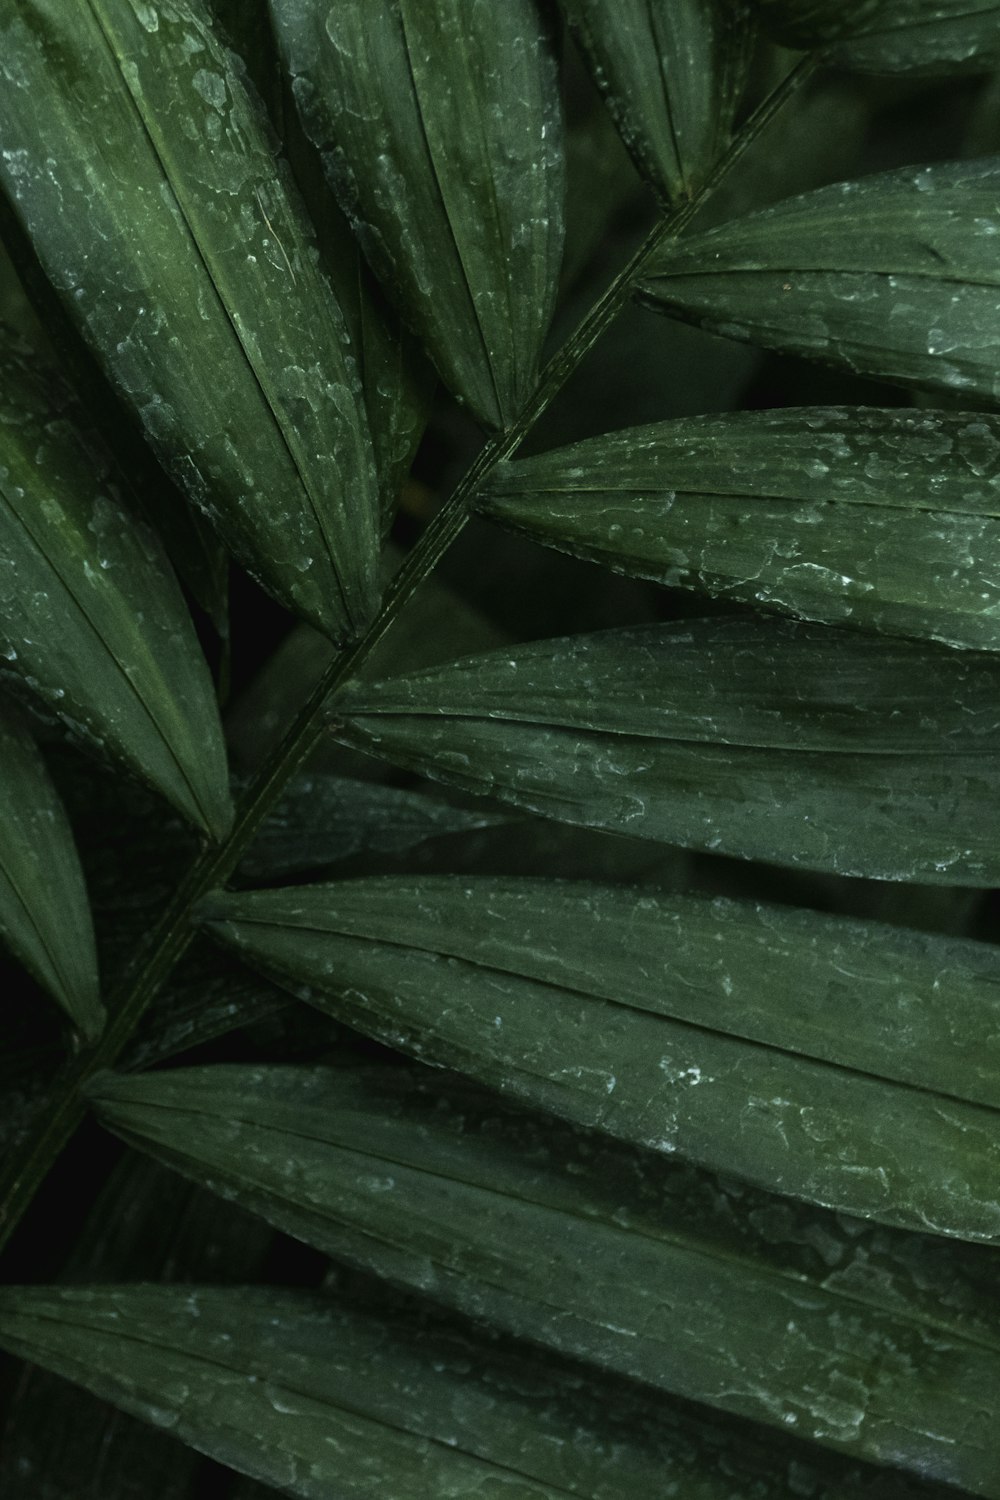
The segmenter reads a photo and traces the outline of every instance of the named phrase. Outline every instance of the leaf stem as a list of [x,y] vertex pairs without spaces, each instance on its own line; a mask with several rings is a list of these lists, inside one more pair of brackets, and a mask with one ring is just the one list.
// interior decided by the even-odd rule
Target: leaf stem
[[813,57],[805,57],[754,111],[699,190],[677,208],[663,216],[542,372],[537,386],[509,428],[489,439],[442,508],[437,512],[391,582],[378,615],[360,639],[333,658],[281,742],[248,789],[226,841],[202,851],[108,1004],[110,1020],[101,1038],[69,1059],[52,1087],[52,1096],[30,1141],[8,1161],[0,1180],[0,1250],[5,1246],[49,1170],[85,1114],[85,1085],[95,1074],[114,1065],[153,998],[195,936],[193,913],[198,900],[228,879],[291,778],[303,764],[326,729],[330,699],[365,662],[418,587],[427,579],[465,526],[476,492],[493,469],[516,451],[562,387],[629,300],[634,284],[663,240],[679,236],[748,149],[814,69]]

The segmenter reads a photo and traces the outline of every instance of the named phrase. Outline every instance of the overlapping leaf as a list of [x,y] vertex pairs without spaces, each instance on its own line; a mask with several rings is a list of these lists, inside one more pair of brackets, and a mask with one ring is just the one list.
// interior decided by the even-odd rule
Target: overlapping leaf
[[797,1197],[904,1227],[1000,1242],[1000,1216],[995,1191],[1000,1155],[1000,954],[989,945],[956,942],[797,910],[548,881],[421,876],[350,882],[212,897],[206,909],[212,929],[244,956],[352,1026],[582,1123]]
[[514,1333],[650,1384],[877,1462],[892,1463],[989,1497],[999,1495],[997,1433],[983,1398],[1000,1377],[996,1294],[983,1261],[945,1255],[924,1237],[892,1236],[828,1216],[808,1217],[669,1165],[576,1137],[543,1121],[510,1115],[470,1092],[453,1094],[388,1069],[388,1078],[331,1070],[217,1068],[182,1071],[141,1079],[108,1079],[98,1093],[105,1117],[128,1138],[325,1250]]
[[[358,366],[380,491],[382,527],[390,523],[423,430],[436,387],[436,377],[417,338],[400,324],[394,310],[388,305],[362,255],[359,242],[323,178],[312,199],[314,221],[339,304],[343,312]],[[300,175],[307,169],[297,160],[296,165]],[[320,190],[324,196],[320,215],[318,200]]]
[[[323,263],[344,317],[360,377],[380,491],[383,526],[391,520],[423,429],[437,380],[418,339],[398,319],[366,262],[358,239],[331,191],[320,156],[309,142],[291,96],[290,85],[284,85],[278,107],[282,124],[282,139],[297,184],[302,190]],[[269,36],[271,31],[267,0],[262,0],[263,26]],[[272,56],[275,73],[279,73],[279,58]]]
[[57,416],[39,372],[10,350],[0,357],[0,649],[5,669],[16,673],[73,732],[125,761],[193,823],[217,836],[225,833],[231,814],[225,754],[213,685],[178,585],[155,537],[122,506],[97,455],[88,452],[70,411]]
[[95,946],[85,886],[69,823],[37,749],[24,724],[8,705],[0,702],[0,935],[18,958],[59,1003],[84,1034],[91,1038],[100,1031],[104,1013],[100,1003]]
[[1000,58],[1000,9],[995,0],[807,0],[755,0],[762,20],[780,40],[794,47],[826,46],[831,62],[860,71],[887,74],[906,72],[948,72],[972,66],[984,71]]
[[999,877],[1000,668],[991,657],[785,622],[740,618],[617,629],[465,658],[445,667],[347,691],[340,701],[337,734],[345,742],[432,777],[566,821],[733,855],[843,874],[957,885],[993,884]]
[[235,972],[222,954],[198,950],[187,960],[144,1017],[123,1056],[121,1066],[129,1070],[147,1068],[233,1032],[280,1016],[292,1004],[286,992],[253,971]]
[[994,560],[1000,563],[1000,421],[990,415],[860,408],[804,408],[702,417],[626,429],[506,465],[496,471],[479,507],[495,519],[540,541],[627,573],[829,623],[844,623],[980,649],[1000,649],[1000,584],[994,583]]
[[0,21],[0,134],[0,180],[23,218],[45,269],[166,465],[214,520],[237,554],[279,598],[334,636],[357,630],[374,606],[378,508],[370,440],[342,317],[319,270],[304,219],[285,186],[262,118],[232,58],[214,35],[201,0],[93,0],[67,7],[54,0],[26,0]]
[[720,4],[710,0],[561,0],[563,9],[578,38],[622,136],[640,170],[666,200],[688,195],[698,187],[725,147],[739,100],[750,38],[747,17],[741,2]]
[[[202,1462],[197,1454],[183,1451],[167,1433],[156,1432],[41,1369],[23,1373],[5,1415],[4,1439],[0,1447],[0,1493],[8,1500],[190,1500]],[[274,1237],[267,1226],[228,1204],[130,1152],[115,1167],[70,1252],[66,1273],[73,1282],[129,1276],[174,1281],[243,1279],[258,1274]]]
[[[14,1289],[0,1294],[0,1341],[240,1470],[305,1500],[372,1500],[376,1495],[408,1500],[510,1496],[512,1500],[551,1500],[572,1495],[588,1500],[620,1500],[681,1485],[690,1500],[731,1500],[734,1483],[757,1500],[784,1500],[790,1484],[809,1483],[818,1500],[870,1494],[874,1476],[854,1466],[829,1467],[772,1439],[767,1444],[713,1420],[621,1388],[583,1380],[578,1370],[411,1314],[359,1312],[325,1297],[245,1286],[231,1289],[104,1286]],[[889,1500],[913,1493],[899,1477],[885,1484]]]
[[541,9],[531,0],[365,0],[272,0],[272,12],[306,130],[323,153],[331,176],[381,282],[392,292],[406,321],[420,334],[447,385],[487,426],[505,426],[532,387],[540,347],[551,313],[561,254],[563,166],[555,61]]
[[991,402],[1000,398],[994,331],[1000,311],[1000,260],[996,247],[1000,224],[1000,157],[908,168],[823,188],[660,248],[640,289],[649,305],[726,335],[841,366],[889,381],[969,394]]
[[323,773],[299,777],[261,829],[240,866],[240,878],[247,882],[283,878],[357,856],[403,855],[436,838],[488,828],[503,819],[492,810],[461,808],[425,794]]

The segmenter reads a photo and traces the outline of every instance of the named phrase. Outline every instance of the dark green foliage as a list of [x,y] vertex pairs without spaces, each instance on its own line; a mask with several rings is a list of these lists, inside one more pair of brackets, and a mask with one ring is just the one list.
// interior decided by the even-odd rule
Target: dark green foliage
[[5,998],[0,1114],[0,1490],[5,1500],[466,1500],[921,1500],[1000,1495],[1000,967],[993,885],[1000,885],[1000,383],[1000,125],[996,4],[979,0],[0,0],[0,980]]

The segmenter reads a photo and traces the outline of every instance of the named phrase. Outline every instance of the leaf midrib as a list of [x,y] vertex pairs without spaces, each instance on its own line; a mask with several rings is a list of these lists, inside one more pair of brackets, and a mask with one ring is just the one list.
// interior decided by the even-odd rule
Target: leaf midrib
[[[321,1407],[344,1411],[365,1421],[433,1445],[447,1453],[460,1452],[464,1457],[495,1471],[513,1474],[535,1484],[543,1484],[556,1494],[579,1500],[578,1492],[566,1490],[527,1472],[484,1458],[467,1448],[458,1446],[384,1418],[341,1400],[329,1401],[297,1385],[246,1372],[201,1352],[193,1352],[181,1345],[172,1344],[165,1346],[180,1357],[214,1369],[218,1369],[245,1381],[252,1377],[264,1387],[277,1387],[291,1395]],[[111,1330],[93,1324],[76,1322],[70,1325],[83,1332],[102,1334],[115,1342],[132,1343],[155,1352],[163,1348],[163,1344],[118,1328]],[[25,1319],[54,1325],[58,1329],[65,1327],[67,1320],[50,1313],[33,1311],[19,1313],[15,1308],[15,1315]]]
[[[198,261],[204,271],[208,285],[248,369],[306,500],[315,525],[326,546],[328,562],[336,557],[323,515],[301,466],[298,444],[289,436],[272,400],[266,371],[254,358],[228,305],[209,258],[199,240],[187,206],[182,184],[171,175],[142,104],[142,96],[133,90],[100,12],[100,0],[86,1],[144,134],[166,187],[170,193]],[[326,571],[335,584],[343,613],[349,618],[352,612],[347,601],[339,570],[331,565]]]
[[[286,934],[290,929],[317,938],[344,938],[358,942],[375,944],[398,953],[417,952],[433,956],[444,956],[476,970],[525,981],[551,991],[632,1014],[659,1020],[707,1036],[728,1038],[776,1055],[806,1062],[849,1076],[861,1078],[975,1110],[983,1110],[1000,1117],[1000,1106],[986,1103],[936,1087],[845,1063],[811,1052],[798,1050],[740,1032],[727,1030],[667,1013],[650,1010],[634,1002],[560,983],[453,951],[449,948],[428,946],[424,943],[395,941],[390,938],[290,922],[282,923],[244,916],[216,918],[211,920]],[[276,961],[277,965],[297,984],[309,983]]]
[[423,719],[439,723],[451,718],[474,722],[480,725],[510,724],[526,730],[553,730],[573,735],[576,740],[587,736],[632,740],[692,749],[720,749],[732,752],[795,754],[804,757],[860,758],[867,761],[882,760],[896,764],[908,760],[977,760],[1000,759],[1000,744],[987,749],[937,747],[894,750],[883,747],[869,749],[862,745],[821,745],[804,747],[790,742],[762,742],[677,735],[634,728],[620,729],[610,725],[584,725],[564,719],[544,719],[520,716],[499,709],[489,714],[457,706],[433,710],[426,707],[386,706],[376,702],[366,706],[347,705],[346,720]]
[[[822,509],[844,507],[854,510],[888,511],[905,514],[955,516],[987,520],[1000,520],[1000,497],[988,503],[996,509],[955,509],[955,502],[936,504],[859,499],[848,495],[828,496],[786,493],[773,490],[752,491],[744,487],[725,488],[720,485],[709,486],[684,479],[675,486],[665,479],[646,483],[592,483],[532,481],[529,477],[519,484],[516,473],[509,484],[486,490],[477,503],[479,508],[488,514],[493,511],[503,514],[504,508],[523,497],[574,496],[638,497],[669,506],[687,497],[744,501],[750,506],[759,504],[806,505]],[[529,511],[512,517],[536,532],[543,528],[531,525],[534,518]],[[543,515],[539,518],[548,525],[552,525],[552,516]],[[573,540],[574,533],[567,533],[567,540]]]
[[[49,553],[43,538],[35,533],[28,518],[0,485],[0,495],[6,501],[8,513],[22,529],[56,580],[109,661],[113,664],[117,677],[126,686],[127,692],[153,730],[157,740],[173,764],[194,806],[200,813],[205,828],[212,828],[216,821],[211,808],[206,803],[186,766],[175,750],[169,724],[165,727],[119,658],[111,643],[93,617],[76,586],[71,571],[60,568]],[[129,743],[122,739],[123,748]],[[166,694],[166,686],[160,681]]]
[[473,284],[463,252],[463,237],[456,233],[450,206],[432,149],[425,118],[423,104],[412,59],[410,41],[406,26],[405,8],[401,8],[399,15],[400,34],[404,59],[411,86],[415,110],[436,196],[446,223],[457,263],[460,268],[475,331],[483,354],[486,371],[492,391],[499,425],[503,426],[506,412],[499,388],[491,352],[477,301],[473,293]]
[[[225,1118],[273,1136],[304,1140],[365,1161],[375,1161],[440,1182],[519,1204],[556,1219],[567,1217],[590,1227],[598,1225],[611,1236],[631,1236],[658,1247],[666,1244],[680,1254],[691,1255],[742,1273],[748,1265],[764,1280],[829,1297],[905,1323],[920,1330],[930,1329],[995,1356],[1000,1356],[1000,1340],[991,1341],[957,1325],[905,1308],[888,1307],[844,1289],[788,1272],[766,1260],[755,1260],[700,1238],[686,1239],[675,1231],[654,1235],[633,1222],[626,1228],[607,1218],[545,1203],[518,1192],[505,1191],[486,1182],[458,1176],[378,1151],[349,1145],[297,1130],[266,1125],[236,1113]],[[334,1223],[372,1237],[407,1255],[414,1254],[406,1246],[334,1212],[293,1201],[292,1206],[305,1214],[313,1213]],[[138,1107],[176,1115],[193,1115],[219,1122],[219,1112],[190,1104],[182,1106],[143,1100]],[[230,1177],[282,1203],[280,1190],[248,1177],[230,1163],[220,1169]],[[168,1154],[196,1164],[201,1159],[164,1142],[161,1147]],[[452,1276],[473,1282],[478,1278],[437,1259],[435,1263]],[[148,1139],[126,1124],[122,1129],[140,1144]],[[566,1304],[537,1298],[556,1311],[566,1311]],[[501,1281],[493,1289],[511,1294]],[[355,1110],[362,1122],[365,1116]]]

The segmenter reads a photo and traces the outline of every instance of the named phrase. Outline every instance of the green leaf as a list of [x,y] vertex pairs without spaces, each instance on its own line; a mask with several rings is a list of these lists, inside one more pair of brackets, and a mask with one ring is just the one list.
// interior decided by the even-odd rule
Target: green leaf
[[889,381],[955,392],[994,402],[1000,397],[1000,381],[993,332],[1000,307],[1000,260],[996,247],[1000,224],[1000,157],[909,168],[815,190],[706,232],[667,243],[657,253],[639,292],[646,304],[697,323],[717,333],[832,364]]
[[726,146],[742,88],[749,51],[750,32],[743,0],[622,0],[561,0],[562,6],[622,136],[640,171],[666,201],[687,196],[698,188]]
[[[167,1433],[157,1433],[43,1370],[24,1371],[5,1413],[4,1441],[0,1447],[0,1494],[10,1500],[190,1500],[201,1458],[180,1448]],[[244,1278],[259,1273],[274,1237],[266,1225],[133,1153],[127,1153],[118,1163],[91,1207],[85,1224],[70,1248],[65,1273],[74,1283],[125,1276],[180,1281]]]
[[[333,644],[306,624],[300,624],[286,635],[226,712],[227,741],[236,764],[249,771],[255,770],[279,744],[290,723],[336,655]],[[364,662],[363,676],[377,675],[384,670],[410,670],[453,658],[454,654],[485,650],[502,643],[509,637],[477,608],[469,604],[439,577],[431,574],[407,606],[405,638],[398,632],[376,645]],[[388,575],[402,564],[405,555],[390,541],[382,554]],[[329,751],[337,757],[338,769],[342,769],[343,756],[332,744]]]
[[254,1287],[115,1287],[17,1288],[0,1292],[0,1338],[6,1347],[64,1375],[229,1465],[306,1500],[375,1500],[469,1500],[473,1497],[548,1500],[571,1495],[594,1500],[667,1493],[676,1484],[690,1500],[731,1500],[734,1482],[758,1500],[786,1500],[789,1483],[812,1482],[817,1500],[867,1493],[866,1477],[853,1467],[828,1487],[815,1460],[728,1430],[719,1422],[624,1389],[584,1380],[577,1369],[449,1328],[428,1318],[351,1310],[327,1297]]
[[581,1123],[791,1196],[902,1227],[1000,1243],[995,1184],[1000,1165],[1000,949],[785,908],[560,882],[423,875],[215,896],[204,907],[211,929],[244,957],[347,1024]]
[[739,618],[615,629],[469,657],[442,668],[347,690],[339,701],[336,732],[341,741],[445,782],[563,820],[699,849],[850,875],[956,885],[990,885],[1000,880],[998,775],[1000,771],[1000,665],[989,657],[783,622]]
[[827,59],[836,66],[880,74],[908,72],[945,73],[972,67],[984,72],[1000,59],[1000,9],[995,0],[847,0],[754,0],[764,25],[782,42],[797,47],[827,46]]
[[804,408],[700,417],[629,428],[499,467],[477,506],[496,521],[546,544],[635,576],[816,620],[988,650],[1000,649],[1000,582],[994,584],[991,558],[1000,563],[1000,418],[976,414],[855,408]]
[[[357,237],[330,189],[322,158],[310,143],[297,112],[290,82],[281,76],[282,92],[275,109],[280,118],[282,140],[297,186],[301,189],[317,241],[322,261],[345,320],[360,375],[381,498],[381,517],[384,528],[390,523],[422,433],[436,386],[436,377],[417,338],[400,323],[365,260]],[[260,0],[267,32],[271,33],[268,0]],[[239,0],[241,18],[246,25],[245,0]]]
[[945,1255],[924,1237],[893,1236],[829,1216],[809,1216],[658,1161],[575,1137],[548,1122],[513,1116],[469,1091],[449,1094],[392,1070],[365,1072],[233,1068],[185,1070],[141,1079],[108,1079],[97,1092],[104,1116],[119,1132],[323,1250],[519,1336],[665,1390],[877,1462],[889,1463],[990,1496],[1000,1495],[998,1434],[984,1398],[1000,1378],[997,1296],[985,1264]]
[[271,0],[272,13],[305,128],[319,150],[375,271],[429,351],[445,383],[488,426],[506,426],[532,389],[542,341],[552,312],[562,246],[563,158],[555,59],[548,31],[535,0],[351,0]]
[[15,955],[56,1000],[82,1032],[91,1040],[99,1034],[105,1017],[100,1003],[96,953],[85,886],[69,823],[34,742],[18,716],[6,703],[0,703],[0,935]]
[[312,167],[320,179],[312,198],[312,215],[331,280],[348,329],[359,370],[381,499],[382,527],[389,527],[423,431],[436,387],[436,377],[418,340],[398,320],[363,258],[359,242],[331,194],[313,151],[308,165],[302,161],[306,144],[292,157],[298,179]]
[[0,22],[1,181],[23,219],[44,267],[162,460],[218,527],[238,556],[281,600],[334,636],[359,630],[375,608],[378,502],[364,409],[341,315],[317,264],[305,220],[280,171],[260,108],[249,96],[236,62],[213,33],[200,0],[92,0],[68,8],[54,0],[27,0]]
[[220,951],[213,952],[208,946],[198,948],[167,984],[141,1022],[119,1064],[129,1071],[147,1068],[243,1028],[280,1016],[292,1003],[286,991],[275,986],[254,971],[236,969]]
[[62,722],[92,745],[123,760],[195,825],[220,838],[227,831],[232,815],[222,733],[213,685],[178,585],[155,536],[122,506],[99,452],[87,448],[73,408],[65,411],[46,387],[41,371],[12,351],[0,350],[0,656],[5,670],[16,673]]
[[404,855],[438,838],[489,828],[505,821],[503,814],[489,808],[463,808],[424,793],[376,784],[322,772],[298,777],[259,832],[239,867],[239,879],[248,882],[282,878],[361,856]]

